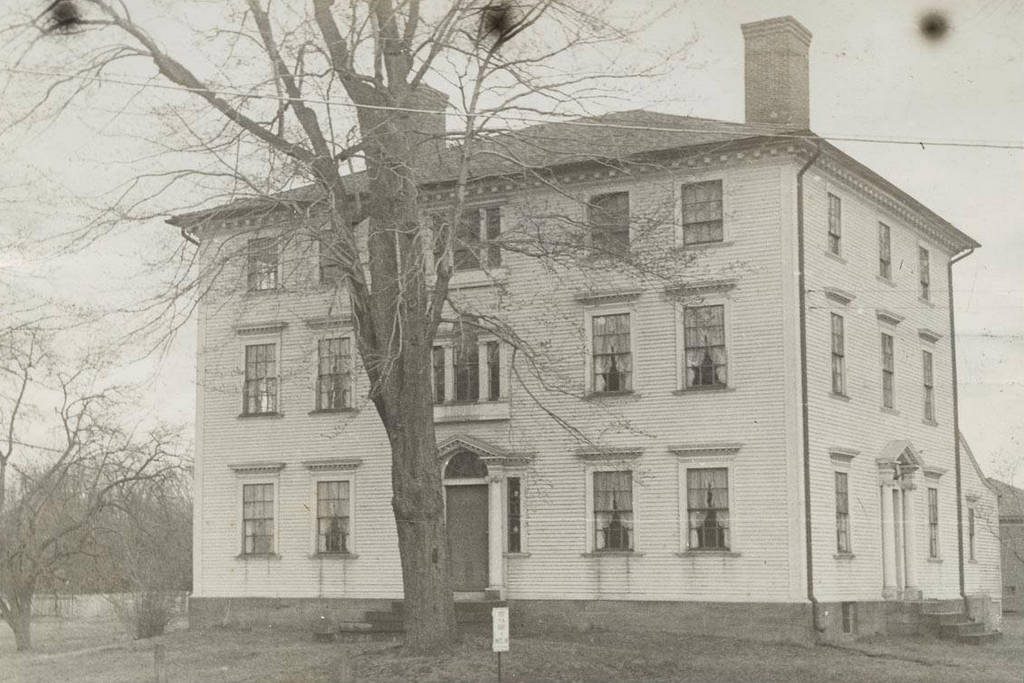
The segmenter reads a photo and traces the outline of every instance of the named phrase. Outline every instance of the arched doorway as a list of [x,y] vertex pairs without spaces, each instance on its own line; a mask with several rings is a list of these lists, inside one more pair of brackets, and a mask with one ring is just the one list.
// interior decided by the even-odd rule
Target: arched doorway
[[488,471],[486,464],[475,454],[467,450],[459,450],[450,457],[445,467],[444,474],[446,509],[446,521],[453,591],[461,592],[482,592],[488,588],[488,531],[489,507],[487,477]]

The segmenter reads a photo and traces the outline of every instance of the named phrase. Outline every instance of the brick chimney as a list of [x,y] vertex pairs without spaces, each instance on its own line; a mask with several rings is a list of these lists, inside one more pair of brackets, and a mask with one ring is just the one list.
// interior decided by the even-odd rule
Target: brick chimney
[[784,16],[741,25],[745,43],[745,108],[746,122],[752,124],[774,124],[790,130],[809,130],[809,45],[813,34],[791,16]]
[[448,102],[448,96],[444,93],[420,82],[417,88],[408,95],[404,106],[421,111],[407,114],[412,123],[412,137],[413,153],[416,157],[418,172],[429,175],[436,175],[440,169],[446,147],[446,117],[445,112]]

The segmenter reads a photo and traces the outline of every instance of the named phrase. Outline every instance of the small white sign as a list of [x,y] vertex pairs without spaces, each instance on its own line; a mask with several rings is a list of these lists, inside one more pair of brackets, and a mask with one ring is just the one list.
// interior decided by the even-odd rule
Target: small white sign
[[508,607],[494,607],[492,610],[492,651],[496,653],[509,651],[509,614]]

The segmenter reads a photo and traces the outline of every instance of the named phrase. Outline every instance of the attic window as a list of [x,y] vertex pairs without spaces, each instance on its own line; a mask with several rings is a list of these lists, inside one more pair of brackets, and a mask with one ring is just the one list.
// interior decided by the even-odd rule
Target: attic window
[[248,241],[247,248],[247,283],[249,291],[270,290],[278,287],[278,273],[279,255],[276,240],[272,238],[253,238]]

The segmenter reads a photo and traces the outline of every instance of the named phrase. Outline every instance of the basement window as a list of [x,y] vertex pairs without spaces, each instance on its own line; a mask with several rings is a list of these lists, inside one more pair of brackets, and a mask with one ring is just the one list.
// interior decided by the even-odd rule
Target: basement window
[[847,634],[855,634],[857,629],[856,608],[856,603],[852,602],[841,602],[842,633]]

